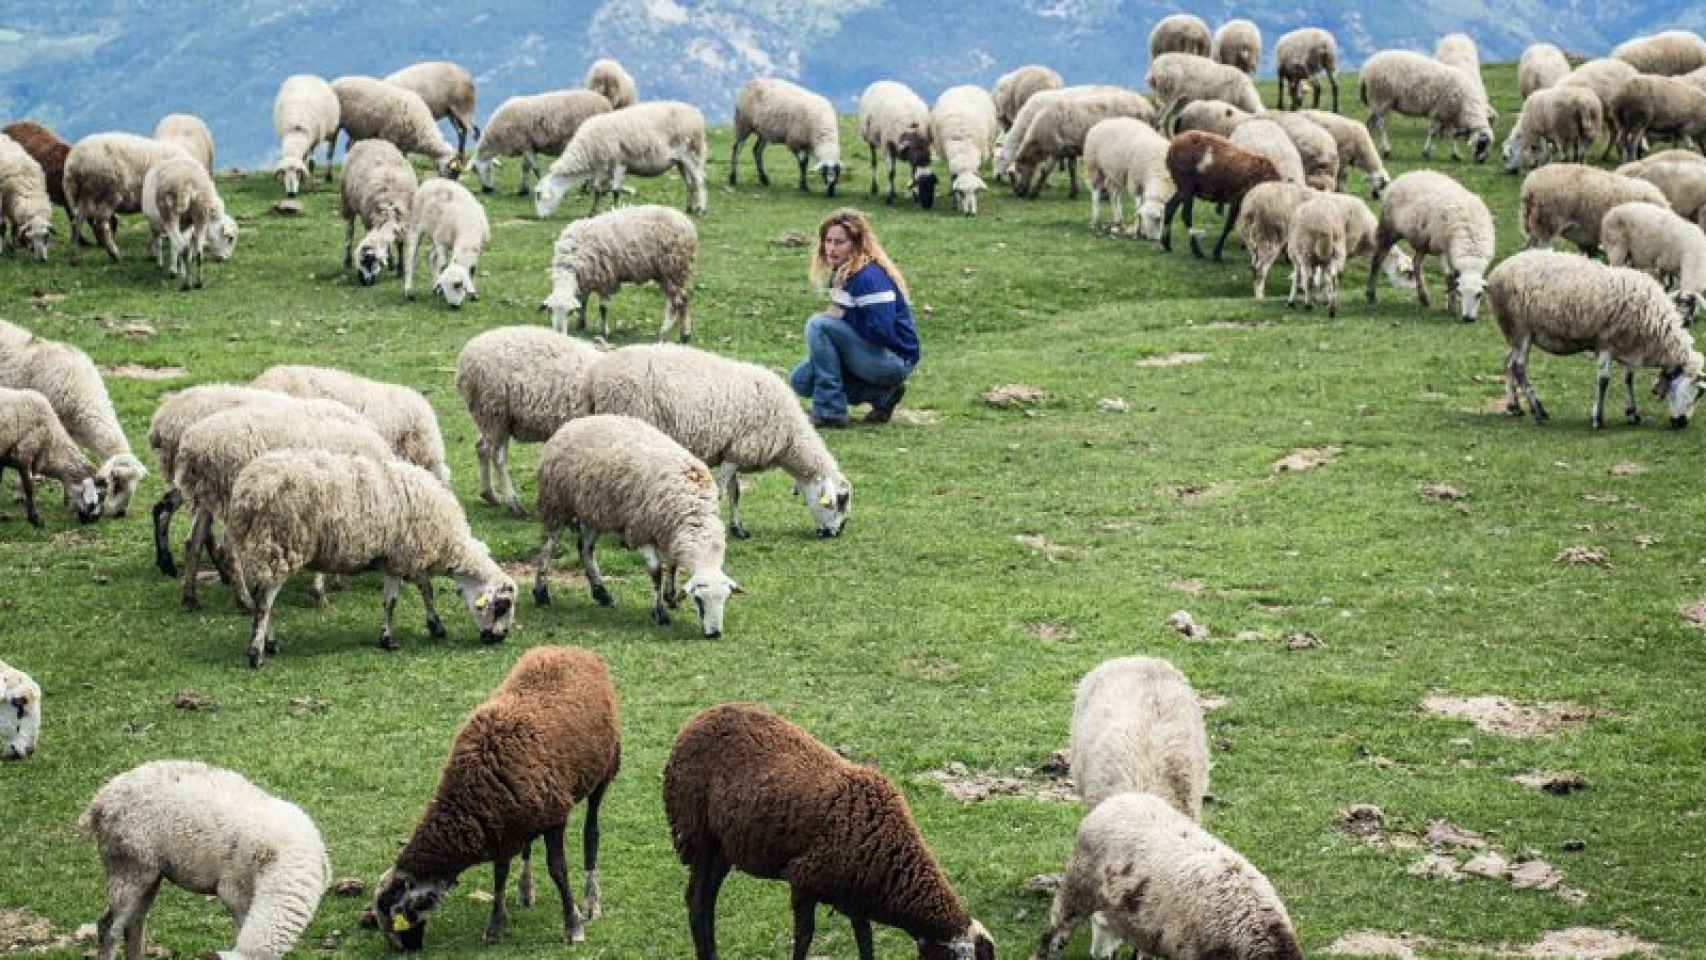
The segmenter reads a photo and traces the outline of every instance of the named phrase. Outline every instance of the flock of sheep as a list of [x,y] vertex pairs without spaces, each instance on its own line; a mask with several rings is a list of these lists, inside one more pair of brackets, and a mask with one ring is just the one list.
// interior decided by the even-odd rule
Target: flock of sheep
[[[1281,256],[1292,264],[1291,303],[1323,297],[1331,314],[1350,259],[1368,257],[1368,299],[1381,272],[1428,304],[1423,264],[1442,258],[1450,310],[1471,322],[1485,297],[1506,336],[1508,407],[1547,416],[1525,373],[1529,348],[1598,356],[1597,427],[1613,363],[1622,363],[1635,423],[1634,368],[1655,366],[1673,424],[1686,424],[1703,366],[1687,329],[1706,287],[1706,160],[1689,148],[1641,156],[1654,136],[1691,148],[1706,130],[1706,41],[1681,32],[1641,39],[1575,68],[1549,44],[1529,49],[1519,66],[1524,105],[1503,146],[1506,167],[1524,171],[1520,221],[1532,249],[1561,237],[1610,262],[1535,248],[1495,264],[1493,221],[1485,202],[1440,171],[1386,174],[1388,116],[1427,117],[1429,134],[1488,159],[1497,125],[1468,36],[1443,37],[1433,57],[1393,50],[1371,57],[1359,75],[1367,126],[1338,116],[1337,47],[1325,30],[1293,30],[1274,47],[1282,110],[1266,111],[1251,80],[1263,45],[1255,24],[1173,15],[1151,32],[1150,98],[1113,85],[1067,87],[1053,69],[1028,65],[983,88],[954,86],[929,105],[898,81],[874,83],[860,100],[858,130],[870,151],[872,195],[886,161],[890,204],[899,162],[912,166],[907,193],[930,208],[942,158],[956,210],[975,216],[985,168],[1027,197],[1063,168],[1075,193],[1082,158],[1095,229],[1106,201],[1120,232],[1129,195],[1139,233],[1169,249],[1175,213],[1191,228],[1197,198],[1226,206],[1216,259],[1235,228],[1252,262],[1256,298]],[[600,60],[582,88],[509,99],[479,127],[472,78],[453,63],[422,63],[387,77],[287,78],[274,105],[279,183],[293,197],[315,176],[314,149],[325,143],[328,181],[339,135],[348,140],[340,191],[345,266],[365,285],[395,270],[410,295],[420,241],[430,246],[433,291],[453,307],[477,297],[478,258],[491,233],[481,202],[456,180],[467,164],[488,193],[501,158],[517,157],[541,218],[578,186],[617,208],[565,226],[551,253],[550,326],[498,327],[467,342],[454,381],[476,427],[481,498],[524,515],[508,466],[511,441],[544,443],[537,484],[542,540],[532,597],[543,606],[556,542],[572,530],[595,603],[613,603],[594,557],[598,538],[611,532],[645,557],[657,625],[689,598],[706,637],[719,637],[736,583],[725,571],[726,536],[742,537],[739,473],[779,468],[790,474],[820,537],[838,536],[850,515],[852,486],[786,384],[770,370],[677,344],[600,347],[565,335],[596,293],[606,338],[608,302],[623,283],[657,281],[667,302],[659,339],[678,326],[685,342],[697,233],[691,218],[664,206],[622,206],[624,177],[681,172],[690,215],[706,210],[706,123],[689,104],[639,101],[633,78]],[[502,642],[516,617],[517,586],[473,532],[454,492],[436,415],[418,391],[323,367],[277,366],[247,384],[201,384],[165,397],[148,427],[149,447],[168,488],[152,512],[157,564],[193,607],[204,554],[254,619],[246,656],[252,668],[280,650],[273,605],[287,579],[307,569],[322,604],[324,574],[383,572],[381,647],[396,648],[391,614],[405,582],[421,592],[430,634],[444,636],[432,580],[449,577],[486,642]],[[699,960],[712,959],[718,888],[732,868],[791,885],[796,957],[806,955],[819,903],[848,915],[862,957],[869,960],[872,920],[905,929],[926,959],[989,960],[995,945],[954,894],[893,785],[765,709],[726,703],[684,725],[663,775],[674,851],[688,868],[688,920]],[[1087,809],[1036,955],[1053,960],[1081,921],[1091,920],[1093,956],[1108,957],[1121,941],[1160,957],[1288,960],[1301,955],[1286,909],[1262,873],[1199,826],[1209,767],[1201,712],[1187,679],[1165,661],[1131,657],[1102,664],[1079,683],[1071,717],[1071,772]],[[368,916],[396,947],[419,949],[427,917],[462,871],[490,861],[496,886],[486,940],[503,938],[510,861],[521,855],[520,902],[532,903],[531,840],[542,836],[570,943],[600,911],[598,806],[621,765],[616,689],[601,659],[584,649],[533,648],[458,731],[436,795],[375,894]],[[293,947],[332,877],[324,844],[310,816],[225,769],[160,760],[113,778],[79,821],[97,840],[109,881],[98,956],[139,955],[143,920],[161,879],[221,898],[239,925],[235,956],[274,959]],[[195,117],[171,115],[150,138],[108,132],[68,145],[35,123],[13,123],[0,138],[0,238],[46,259],[54,202],[117,258],[117,214],[143,212],[160,266],[200,287],[202,254],[229,258],[238,233],[212,181],[213,138]],[[0,321],[0,466],[16,473],[29,522],[41,526],[34,479],[52,477],[81,521],[122,515],[148,470],[130,448],[94,362],[80,350]],[[729,181],[748,138],[760,182],[766,145],[784,143],[806,190],[813,172],[832,196],[843,173],[837,116],[826,98],[768,78],[744,86],[736,103]],[[0,663],[5,759],[28,757],[39,731],[41,691],[29,677]],[[579,906],[569,890],[563,844],[570,809],[585,801],[585,878]],[[172,517],[184,505],[195,516],[180,566],[168,543]],[[1628,161],[1614,173],[1584,162],[1601,135]],[[1360,169],[1379,212],[1345,191],[1349,168]],[[1333,110],[1301,109],[1305,82],[1318,109],[1325,78]],[[439,175],[419,182],[408,155],[427,157]]]

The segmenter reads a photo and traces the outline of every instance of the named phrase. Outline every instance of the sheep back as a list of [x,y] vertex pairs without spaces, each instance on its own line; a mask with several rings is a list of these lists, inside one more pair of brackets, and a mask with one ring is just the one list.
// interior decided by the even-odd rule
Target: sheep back
[[1212,38],[1206,22],[1194,15],[1183,13],[1175,13],[1162,18],[1153,26],[1149,36],[1149,54],[1152,61],[1158,56],[1172,52],[1181,52],[1207,57],[1212,47]]
[[1188,184],[1194,197],[1218,203],[1237,203],[1249,189],[1259,183],[1283,179],[1279,170],[1268,157],[1214,134],[1202,131],[1191,131],[1174,137],[1169,145],[1166,161],[1168,172],[1182,191]]
[[214,140],[206,123],[200,118],[191,114],[178,113],[167,115],[160,120],[153,133],[154,139],[177,144],[209,174],[213,172],[214,152]]
[[148,167],[157,162],[177,156],[189,156],[179,145],[125,133],[100,133],[85,137],[72,148],[65,162],[64,184],[67,200],[76,215],[90,221],[98,221],[115,213],[136,213],[141,211],[142,183]]
[[599,59],[589,66],[583,85],[589,90],[604,96],[614,110],[634,105],[639,101],[635,81],[618,61],[610,59]]
[[761,78],[750,81],[742,87],[737,96],[734,118],[735,139],[740,140],[754,133],[768,141],[784,143],[792,152],[810,151],[817,164],[838,165],[840,161],[838,134],[839,124],[833,107],[826,98],[786,80],[778,78]]
[[1160,796],[1191,820],[1201,820],[1202,799],[1208,787],[1208,750],[1201,709],[1187,679],[1172,664],[1156,658],[1130,657],[1108,660],[1087,674],[1076,687],[1071,732],[1071,768],[1077,791],[1090,810],[1114,794],[1139,790]]
[[1551,87],[1570,73],[1571,69],[1563,51],[1551,43],[1535,43],[1526,47],[1519,60],[1518,69],[1519,95],[1524,101],[1536,91]]
[[454,383],[482,437],[510,437],[525,442],[545,442],[576,413],[584,370],[600,355],[590,343],[537,326],[511,326],[488,330],[469,340],[459,355]]
[[1629,64],[1639,73],[1672,76],[1690,72],[1706,65],[1706,41],[1692,31],[1674,30],[1650,36],[1632,39],[1614,48],[1610,57]]
[[1253,74],[1260,65],[1262,45],[1261,35],[1258,25],[1247,19],[1234,19],[1223,24],[1215,31],[1211,43],[1210,58],[1227,65],[1235,67],[1248,74]]
[[611,298],[623,283],[657,282],[670,300],[685,292],[690,283],[697,249],[697,228],[689,217],[675,209],[659,205],[647,204],[620,208],[573,221],[561,231],[553,249],[552,269],[568,269],[574,273],[580,290]]
[[448,486],[450,477],[441,430],[431,405],[422,394],[408,387],[373,380],[334,368],[290,365],[278,365],[265,370],[250,385],[304,399],[330,399],[344,404],[366,418],[386,441],[398,457],[430,471]]
[[1690,334],[1682,325],[1673,300],[1655,279],[1635,269],[1608,266],[1578,255],[1546,250],[1525,250],[1502,261],[1488,274],[1486,292],[1508,343],[1514,346],[1531,335],[1536,346],[1557,354],[1610,350],[1618,363],[1681,369],[1689,376],[1700,376],[1703,361]]
[[1010,127],[1019,112],[1032,95],[1041,91],[1062,88],[1064,83],[1059,73],[1046,66],[1033,64],[1020,67],[998,78],[990,94],[1001,130]]
[[496,156],[513,156],[529,152],[560,155],[584,121],[593,115],[610,112],[613,108],[609,100],[594,90],[572,89],[527,96],[512,97],[504,101],[488,120],[477,148],[476,158],[483,159]]
[[331,84],[339,102],[339,124],[352,141],[374,138],[389,141],[405,153],[418,153],[441,162],[447,161],[455,152],[438,128],[431,110],[419,94],[409,89],[369,76],[346,76],[337,78]]
[[1572,163],[1552,163],[1535,170],[1525,176],[1519,191],[1519,212],[1522,228],[1531,245],[1546,244],[1559,235],[1587,249],[1598,245],[1598,232],[1605,213],[1619,204],[1634,201],[1650,202],[1669,208],[1668,200],[1658,187],[1643,180],[1620,176],[1585,165]]

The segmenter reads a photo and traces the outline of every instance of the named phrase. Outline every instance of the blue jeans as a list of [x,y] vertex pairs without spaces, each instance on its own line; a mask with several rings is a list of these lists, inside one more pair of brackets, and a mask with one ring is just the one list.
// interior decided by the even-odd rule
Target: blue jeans
[[911,373],[913,365],[888,348],[867,341],[844,320],[819,312],[808,319],[803,330],[809,356],[792,370],[789,380],[797,395],[811,398],[813,414],[821,419],[844,420],[849,406],[864,403],[882,406]]

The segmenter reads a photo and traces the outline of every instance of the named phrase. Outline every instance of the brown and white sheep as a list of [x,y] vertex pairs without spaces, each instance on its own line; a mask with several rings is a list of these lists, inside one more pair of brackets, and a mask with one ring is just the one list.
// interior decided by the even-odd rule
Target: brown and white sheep
[[[1198,198],[1227,205],[1223,228],[1214,250],[1214,259],[1220,261],[1226,239],[1237,220],[1244,195],[1259,183],[1282,180],[1281,174],[1272,162],[1262,155],[1234,144],[1227,138],[1203,131],[1191,131],[1173,138],[1167,153],[1167,167],[1177,189],[1164,210],[1161,239],[1163,249],[1171,251],[1171,225],[1175,212],[1183,207],[1183,218],[1187,231],[1192,229],[1194,200]],[[1194,256],[1203,257],[1197,237],[1193,231],[1190,235],[1190,245]]]
[[[65,210],[68,219],[74,220],[74,215],[64,190],[64,166],[72,147],[46,127],[33,121],[25,120],[11,123],[0,128],[0,132],[17,142],[43,169],[50,201]],[[79,243],[83,242],[79,236],[74,238]]]

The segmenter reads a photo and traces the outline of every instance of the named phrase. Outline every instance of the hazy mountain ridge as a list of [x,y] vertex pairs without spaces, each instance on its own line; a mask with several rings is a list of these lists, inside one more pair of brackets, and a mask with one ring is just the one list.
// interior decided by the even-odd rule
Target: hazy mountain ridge
[[1176,4],[1149,0],[944,0],[926,5],[890,0],[577,0],[549,5],[535,0],[496,0],[473,12],[412,0],[377,6],[346,0],[244,0],[216,7],[186,0],[158,0],[145,4],[28,0],[0,13],[0,118],[36,116],[70,139],[109,128],[148,132],[162,114],[185,109],[207,118],[215,133],[221,166],[267,162],[275,146],[269,112],[279,82],[293,72],[383,74],[420,59],[451,58],[471,69],[479,82],[482,119],[508,96],[578,84],[590,60],[614,55],[637,77],[643,96],[693,101],[715,122],[726,120],[741,82],[766,73],[798,79],[850,111],[864,85],[883,76],[904,79],[928,99],[953,83],[987,83],[1024,61],[1051,63],[1073,82],[1108,82],[1142,86],[1148,26],[1171,11],[1189,8],[1213,24],[1241,15],[1258,22],[1269,50],[1276,37],[1300,25],[1320,25],[1334,32],[1350,65],[1385,47],[1429,49],[1441,33],[1462,29],[1477,38],[1485,61],[1514,60],[1526,44],[1543,38],[1573,51],[1598,55],[1627,37],[1672,27],[1706,28],[1706,7],[1678,2],[1512,0],[1497,7],[1473,0],[1420,0],[1395,18],[1345,0],[1321,0],[1303,6],[1273,2]]

